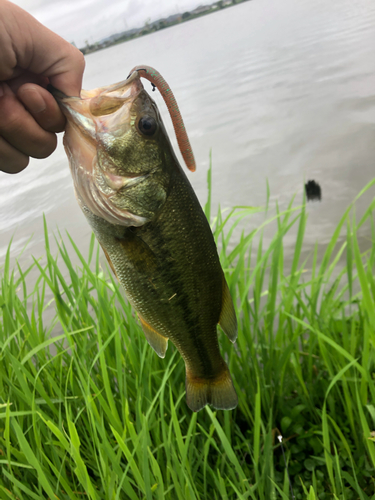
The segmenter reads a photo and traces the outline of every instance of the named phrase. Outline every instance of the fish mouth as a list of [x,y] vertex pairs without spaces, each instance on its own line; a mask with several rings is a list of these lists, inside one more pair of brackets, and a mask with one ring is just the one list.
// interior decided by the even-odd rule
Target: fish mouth
[[74,96],[67,96],[61,91],[50,86],[50,91],[58,103],[67,120],[64,138],[64,146],[68,157],[77,199],[82,208],[86,207],[94,214],[114,224],[139,226],[148,221],[143,217],[133,214],[126,210],[118,208],[111,203],[111,199],[121,189],[126,189],[136,184],[144,181],[147,176],[132,173],[120,174],[117,167],[110,161],[105,153],[103,145],[116,141],[120,137],[124,136],[134,123],[132,108],[133,103],[144,89],[137,72],[133,72],[126,80],[105,87],[101,87],[88,91],[82,90],[80,97]]
[[[91,90],[81,90],[81,96],[67,96],[61,91],[49,85],[48,89],[55,98],[67,119],[69,124],[74,126],[78,129],[79,133],[93,140],[97,140],[99,131],[108,130],[113,129],[114,121],[118,123],[125,123],[129,121],[130,113],[130,108],[134,100],[143,89],[138,73],[134,71],[127,80],[116,83],[109,86],[101,87]],[[121,134],[118,126],[116,126],[117,135]],[[112,117],[116,113],[116,118]],[[121,113],[117,113],[120,110],[121,108]]]

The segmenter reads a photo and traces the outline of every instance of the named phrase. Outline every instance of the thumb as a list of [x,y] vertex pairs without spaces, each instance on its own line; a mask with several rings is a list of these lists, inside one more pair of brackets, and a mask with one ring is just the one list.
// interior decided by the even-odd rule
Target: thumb
[[59,54],[59,58],[48,68],[43,72],[43,76],[48,77],[51,84],[56,88],[60,90],[68,96],[80,96],[83,74],[85,66],[85,62],[83,54],[77,49],[75,47],[64,40],[65,43],[61,54]]
[[38,75],[48,77],[51,84],[69,96],[79,96],[81,88],[85,63],[83,54],[75,47],[40,23],[33,17],[25,11],[13,4],[6,2],[3,6],[5,16],[9,15],[5,27],[9,29],[8,34],[12,41],[18,67]]

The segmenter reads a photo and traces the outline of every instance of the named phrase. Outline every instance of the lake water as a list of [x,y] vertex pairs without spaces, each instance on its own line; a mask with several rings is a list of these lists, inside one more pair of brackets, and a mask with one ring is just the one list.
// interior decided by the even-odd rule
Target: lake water
[[[264,205],[266,200],[266,178],[269,183],[272,201],[285,207],[295,193],[301,201],[305,180],[314,179],[322,186],[323,201],[308,204],[307,247],[317,241],[324,247],[345,209],[359,191],[375,175],[375,2],[371,0],[254,0],[87,56],[84,88],[93,88],[125,79],[132,67],[139,64],[148,64],[159,70],[175,93],[191,140],[197,163],[197,173],[187,174],[203,204],[207,195],[206,178],[211,148],[213,161],[213,203],[227,208],[236,205]],[[69,169],[60,138],[59,148],[46,160],[32,160],[26,171],[14,176],[0,173],[0,266],[10,239],[14,235],[12,256],[16,256],[32,235],[23,259],[43,255],[43,211],[50,230],[69,231],[84,252],[87,246],[91,231],[75,200]],[[157,101],[174,144],[172,126],[161,98],[155,91],[151,96]],[[357,212],[361,213],[375,193],[374,188],[358,205]],[[259,220],[255,218],[247,224],[258,224]],[[145,81],[145,88],[151,90],[149,83]]]

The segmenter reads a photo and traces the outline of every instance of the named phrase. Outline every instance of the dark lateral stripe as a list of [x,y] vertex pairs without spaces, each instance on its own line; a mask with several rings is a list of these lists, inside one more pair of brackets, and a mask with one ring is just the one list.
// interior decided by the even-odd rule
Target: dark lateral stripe
[[[176,294],[178,305],[174,303],[174,307],[180,307],[181,313],[181,331],[186,330],[189,337],[189,341],[193,352],[188,352],[187,354],[193,355],[199,359],[199,364],[202,368],[204,376],[212,376],[213,372],[213,365],[206,348],[205,344],[201,338],[205,333],[201,329],[198,306],[191,303],[191,295],[193,291],[189,282],[185,283],[181,277],[181,273],[176,262],[173,258],[170,250],[175,242],[174,238],[169,238],[161,228],[155,228],[147,232],[151,240],[150,245],[154,250],[158,263],[158,268],[162,276],[162,282],[168,283]],[[142,228],[137,228],[136,232],[141,239]],[[192,273],[189,278],[194,280]],[[177,313],[176,317],[180,317]],[[178,324],[176,328],[180,327]]]

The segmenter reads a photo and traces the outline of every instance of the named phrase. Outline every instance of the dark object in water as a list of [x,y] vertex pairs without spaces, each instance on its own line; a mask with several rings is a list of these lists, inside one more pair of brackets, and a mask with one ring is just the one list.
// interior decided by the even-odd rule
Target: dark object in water
[[313,180],[309,180],[305,185],[306,196],[308,201],[321,200],[322,195],[321,194],[321,189],[320,185]]

